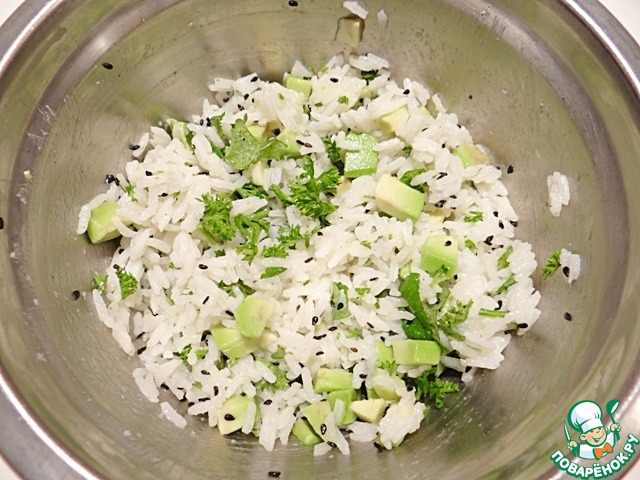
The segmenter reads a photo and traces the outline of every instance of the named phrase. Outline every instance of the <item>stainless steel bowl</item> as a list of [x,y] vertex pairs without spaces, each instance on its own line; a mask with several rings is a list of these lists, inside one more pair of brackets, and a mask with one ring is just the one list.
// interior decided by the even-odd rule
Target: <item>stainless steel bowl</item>
[[[525,337],[515,339],[506,350],[507,359],[498,371],[480,375],[442,411],[432,413],[423,429],[395,451],[379,453],[370,445],[358,445],[351,456],[312,457],[310,451],[295,444],[267,453],[252,440],[223,438],[193,417],[182,431],[160,417],[158,407],[142,398],[129,373],[138,365],[118,348],[84,296],[74,302],[71,291],[88,292],[91,277],[106,265],[110,246],[93,246],[74,234],[79,207],[104,188],[104,175],[119,170],[131,154],[126,147],[153,123],[168,115],[180,117],[198,109],[213,76],[235,76],[253,71],[275,80],[298,59],[316,67],[345,47],[333,40],[338,19],[347,13],[339,1],[301,0],[296,8],[284,0],[247,0],[231,2],[208,0],[30,0],[0,30],[0,215],[5,221],[0,236],[0,385],[0,447],[16,470],[28,479],[57,478],[160,479],[265,478],[271,469],[290,479],[438,478],[442,479],[558,477],[548,455],[566,444],[561,424],[571,404],[586,397],[602,404],[613,397],[622,400],[616,417],[625,432],[640,433],[638,300],[640,257],[637,235],[640,230],[640,50],[596,0],[366,0],[370,15],[359,52],[372,51],[391,60],[394,74],[421,79],[442,94],[447,104],[471,130],[477,140],[494,150],[501,165],[514,164],[516,173],[505,178],[520,216],[519,235],[532,242],[539,261],[563,245],[583,256],[581,279],[569,287],[560,276],[537,283],[543,295],[541,320]],[[572,200],[559,219],[548,214],[545,178],[557,169],[571,178]],[[389,18],[388,29],[381,29],[374,16],[383,6]]]

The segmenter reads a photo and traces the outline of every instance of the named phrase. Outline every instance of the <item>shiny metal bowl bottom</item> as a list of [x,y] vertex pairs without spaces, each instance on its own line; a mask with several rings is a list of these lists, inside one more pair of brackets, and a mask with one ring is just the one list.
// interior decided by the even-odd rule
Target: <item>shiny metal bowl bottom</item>
[[[347,13],[340,0],[299,0],[297,8],[285,0],[34,0],[26,3],[0,32],[0,216],[5,222],[0,234],[0,384],[0,444],[3,454],[25,478],[194,479],[267,478],[267,471],[279,471],[287,479],[445,479],[554,477],[560,474],[548,457],[566,445],[561,425],[572,403],[587,397],[603,404],[613,397],[621,401],[616,417],[626,433],[640,432],[638,295],[639,287],[640,178],[639,55],[637,47],[596,0],[366,0],[370,13],[359,52],[373,52],[390,59],[395,76],[421,79],[441,95],[479,142],[491,148],[501,165],[513,164],[516,172],[505,179],[520,217],[519,236],[533,243],[539,262],[562,246],[582,255],[582,277],[569,287],[560,276],[536,282],[543,294],[541,319],[531,332],[511,342],[500,370],[479,375],[444,410],[432,413],[422,429],[394,451],[378,453],[371,445],[356,445],[352,455],[315,457],[296,443],[267,453],[254,440],[223,438],[195,417],[183,431],[159,416],[158,406],[143,399],[130,373],[139,363],[120,351],[84,296],[75,302],[72,291],[88,292],[91,277],[107,264],[110,246],[93,246],[74,234],[79,207],[105,188],[104,175],[120,170],[129,157],[128,144],[165,116],[181,117],[199,109],[211,78],[256,73],[277,80],[298,59],[317,67],[345,46],[333,40],[338,19]],[[551,217],[547,204],[546,177],[557,170],[571,177],[572,199],[559,218]],[[386,30],[377,23],[376,13],[384,7],[389,19]]]

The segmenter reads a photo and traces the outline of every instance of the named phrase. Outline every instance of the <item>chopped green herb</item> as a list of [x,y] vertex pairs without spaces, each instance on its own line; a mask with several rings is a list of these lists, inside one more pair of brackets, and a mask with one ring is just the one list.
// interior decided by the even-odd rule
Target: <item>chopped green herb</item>
[[203,387],[202,383],[199,381],[195,381],[193,384],[194,387],[198,389],[202,389]]
[[334,282],[331,299],[332,313],[332,319],[337,320],[348,318],[351,314],[349,308],[348,287],[340,282]]
[[399,290],[401,295],[407,303],[410,311],[415,317],[413,321],[403,321],[403,330],[409,339],[424,340],[437,340],[438,338],[435,326],[435,313],[432,309],[426,310],[425,309],[419,294],[420,275],[414,272],[408,275],[400,284]]
[[284,245],[280,244],[276,244],[278,245],[274,245],[267,247],[265,247],[262,252],[262,256],[266,258],[272,258],[270,257],[281,258],[287,258],[287,250]]
[[132,185],[126,185],[124,189],[127,194],[133,202],[137,202],[137,200],[135,196],[135,187]]
[[245,123],[241,120],[236,120],[232,128],[232,136],[229,146],[226,151],[226,162],[236,171],[244,170],[252,164],[263,159],[274,159],[278,160],[284,157],[287,147],[284,143],[276,139],[272,139],[263,144],[251,134]]
[[363,296],[368,293],[370,292],[370,288],[366,287],[356,287],[355,290],[358,295],[359,296]]
[[[207,121],[207,124],[212,126],[216,131],[221,140],[226,143],[227,137],[222,127],[222,120],[225,114],[223,112],[221,115],[209,117]],[[219,157],[223,158],[220,154]]]
[[92,287],[94,290],[98,290],[103,295],[106,291],[108,275],[98,275],[92,278]]
[[498,260],[497,265],[498,270],[501,270],[508,267],[509,263],[508,259],[511,254],[514,251],[513,246],[508,246]]
[[138,286],[138,282],[136,278],[131,274],[127,273],[124,269],[119,268],[116,273],[119,283],[121,292],[121,296],[123,300],[130,296],[136,291]]
[[469,239],[466,239],[465,241],[465,245],[470,251],[474,253],[477,251],[477,247],[473,241]]
[[167,302],[170,306],[174,306],[176,304],[170,295],[166,295],[166,297],[165,297]]
[[267,192],[261,187],[254,184],[250,182],[248,182],[240,188],[234,191],[232,195],[237,199],[241,199],[253,197],[257,197],[265,200],[268,196]]
[[409,145],[403,147],[402,152],[403,150],[404,155],[408,157],[411,153],[413,149],[413,147]]
[[175,269],[175,265],[174,262],[170,262],[167,267],[169,269]]
[[338,103],[347,105],[349,102],[349,98],[345,95],[343,95],[338,98]]
[[418,169],[410,170],[404,173],[400,179],[401,182],[410,187],[421,192],[425,193],[425,184],[412,185],[411,183],[414,178],[419,175],[426,172],[428,170],[421,168]]
[[205,194],[198,200],[203,202],[205,206],[204,212],[199,225],[199,230],[212,244],[230,241],[235,236],[236,228],[231,222],[230,215],[232,204],[230,199],[223,195],[215,195]]
[[369,241],[361,241],[360,243],[365,247],[371,249],[371,242]]
[[188,360],[188,356],[192,349],[192,345],[190,344],[186,345],[180,353],[179,356],[185,366],[189,366]]
[[414,379],[407,378],[407,383],[414,385],[416,390],[416,399],[431,400],[436,408],[440,409],[444,407],[444,401],[446,394],[460,391],[458,384],[452,381],[443,380],[435,376],[435,369],[430,369],[422,374],[421,376]]
[[467,216],[463,217],[463,221],[469,223],[476,223],[483,220],[483,213],[479,211],[471,211],[469,216]]
[[560,255],[561,253],[559,249],[558,251],[552,253],[548,259],[545,266],[541,269],[541,273],[544,278],[548,278],[555,274],[555,272],[559,269],[560,265]]
[[508,277],[508,278],[498,289],[496,293],[499,294],[506,292],[510,287],[516,283],[514,275],[513,274]]
[[394,375],[395,374],[397,369],[397,365],[395,361],[391,360],[392,361],[385,361],[381,362],[380,367],[380,368],[388,371],[390,375]]
[[258,390],[265,390],[276,391],[285,389],[290,385],[283,371],[276,365],[263,358],[259,358],[258,361],[262,363],[268,367],[274,374],[276,378],[274,382],[268,382],[267,380],[263,379],[257,382],[255,385]]
[[438,319],[438,328],[446,335],[456,340],[464,341],[465,337],[457,331],[454,327],[464,322],[468,318],[469,312],[473,302],[470,301],[466,306],[459,301],[455,306],[444,313],[441,318]]
[[199,361],[200,360],[204,359],[208,352],[208,349],[200,349],[196,350],[196,357]]
[[358,338],[362,340],[363,336],[360,330],[354,328],[350,328],[345,331],[345,334],[347,338]]
[[272,267],[266,267],[260,278],[263,279],[270,278],[278,275],[282,273],[287,270],[287,267],[274,266]]
[[269,210],[265,207],[249,215],[239,214],[234,219],[234,223],[246,241],[237,247],[237,252],[243,254],[243,259],[249,263],[251,263],[258,252],[258,243],[263,232],[268,232],[269,226],[268,216]]
[[270,356],[275,360],[279,360],[284,359],[285,353],[285,351],[283,347],[282,346],[278,346],[278,347],[274,353]]
[[361,71],[361,75],[364,80],[368,82],[367,83],[375,79],[377,75],[377,70],[371,70],[369,71]]
[[481,309],[480,308],[479,315],[492,318],[503,318],[505,317],[507,312],[498,310]]
[[278,93],[278,98],[283,101],[284,99],[285,101],[285,98],[283,94],[282,93]]
[[331,162],[339,171],[341,175],[344,173],[344,162],[342,158],[340,150],[337,146],[336,142],[329,136],[326,136],[323,140],[328,157]]

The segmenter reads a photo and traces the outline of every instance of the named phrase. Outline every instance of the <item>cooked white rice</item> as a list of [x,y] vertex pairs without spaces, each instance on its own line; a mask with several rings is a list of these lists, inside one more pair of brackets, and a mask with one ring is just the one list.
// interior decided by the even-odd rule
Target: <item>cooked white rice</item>
[[365,8],[360,5],[357,1],[344,1],[342,6],[355,15],[365,20],[369,12]]
[[[458,242],[458,266],[442,311],[461,305],[469,305],[467,320],[454,327],[456,335],[437,333],[444,350],[438,373],[447,368],[461,373],[463,382],[471,379],[476,368],[497,369],[513,332],[525,333],[537,320],[539,296],[530,278],[537,265],[529,244],[514,239],[517,216],[509,202],[500,167],[483,163],[465,167],[452,149],[472,143],[471,135],[426,87],[406,78],[399,83],[391,78],[386,61],[373,55],[360,57],[333,57],[317,75],[297,62],[292,74],[311,77],[311,98],[277,84],[263,81],[253,74],[236,80],[216,79],[211,86],[212,98],[204,101],[202,114],[193,116],[186,129],[194,134],[189,145],[174,125],[172,134],[153,126],[116,183],[81,209],[78,232],[85,232],[92,209],[106,200],[116,200],[120,219],[114,222],[122,237],[109,267],[104,295],[95,290],[92,298],[99,316],[128,355],[138,354],[142,366],[133,372],[134,379],[149,401],[160,402],[162,413],[179,427],[186,425],[182,414],[207,415],[210,426],[216,426],[220,409],[228,398],[241,395],[257,399],[258,416],[249,414],[240,428],[245,434],[254,430],[265,449],[272,450],[277,440],[286,445],[293,425],[304,406],[327,399],[327,394],[314,393],[313,380],[321,367],[353,371],[353,388],[370,388],[373,379],[387,384],[400,400],[391,404],[379,424],[353,423],[348,437],[355,441],[374,441],[389,449],[420,427],[426,407],[399,377],[377,367],[376,340],[389,344],[405,337],[402,322],[413,318],[398,289],[403,266],[420,277],[420,301],[432,309],[445,285],[420,269],[420,248],[430,236],[448,234]],[[231,218],[267,209],[268,228],[260,235],[258,254],[248,263],[238,249],[244,238],[238,232],[231,241],[213,244],[198,230],[205,206],[201,199],[206,193],[229,194],[252,182],[272,193],[274,186],[284,190],[303,173],[303,160],[290,158],[235,172],[215,151],[225,147],[235,121],[267,127],[270,138],[275,128],[294,131],[302,154],[312,158],[316,177],[332,167],[323,139],[330,136],[338,148],[351,148],[346,131],[368,132],[379,139],[377,173],[358,177],[340,186],[335,195],[321,197],[337,207],[320,227],[317,219],[302,215],[297,206],[283,204],[271,193],[267,199],[252,197],[232,200]],[[233,313],[243,299],[244,284],[276,306],[260,349],[233,362],[225,361],[210,333],[213,324],[236,325]],[[416,222],[381,214],[374,193],[377,181],[385,174],[400,177],[413,169],[425,169],[411,181],[411,186],[427,186],[427,207]],[[336,424],[345,403],[339,401],[327,419],[325,441],[313,448],[316,455],[328,452],[333,446],[349,454],[347,436]],[[266,257],[259,252],[278,243],[279,230],[297,227],[310,238],[296,243],[285,258]],[[335,281],[347,286],[351,315],[336,322],[332,317],[332,288]],[[382,134],[379,128],[380,117],[406,107],[408,115],[394,133]],[[272,384],[277,376],[262,361],[274,362],[275,352],[284,352],[277,365],[289,383],[283,390],[264,388],[265,382]],[[116,270],[122,269],[137,279],[138,289],[124,300]],[[428,366],[398,366],[397,373],[405,378],[422,376]],[[260,276],[275,266],[285,270],[269,279]],[[220,133],[210,120],[223,114]],[[364,81],[361,72],[377,71],[375,78]],[[180,402],[170,401],[162,389],[172,392]],[[344,5],[358,15],[353,1]],[[575,259],[568,259],[573,275]]]
[[558,217],[560,214],[563,206],[567,206],[570,199],[570,191],[569,182],[566,176],[558,172],[555,172],[547,178],[547,185],[549,193],[549,202],[550,210],[553,216]]
[[565,278],[568,283],[571,284],[579,277],[581,264],[580,256],[566,249],[562,248],[560,252],[559,262]]

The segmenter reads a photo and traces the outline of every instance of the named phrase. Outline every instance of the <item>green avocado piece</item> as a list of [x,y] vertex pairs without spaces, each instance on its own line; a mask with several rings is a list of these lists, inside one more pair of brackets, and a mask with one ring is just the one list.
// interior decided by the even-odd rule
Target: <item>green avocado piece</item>
[[289,130],[283,129],[276,137],[276,139],[284,143],[286,147],[284,152],[284,156],[287,157],[296,158],[301,156],[300,151],[300,145],[297,140],[298,133]]
[[328,416],[331,415],[331,408],[328,401],[322,401],[317,403],[311,404],[306,406],[302,409],[302,413],[317,435],[318,435],[323,439],[325,439],[326,427],[325,423]]
[[407,121],[409,117],[409,112],[406,104],[398,109],[379,118],[378,123],[381,132],[385,134],[389,134],[397,131],[397,129],[404,125]]
[[243,336],[251,338],[259,338],[262,334],[266,326],[267,322],[273,314],[275,307],[272,301],[262,297],[254,295],[249,295],[243,300],[237,308],[234,313],[238,326],[239,331]]
[[305,99],[308,99],[311,93],[312,89],[312,85],[311,80],[291,75],[288,75],[285,82],[285,87],[289,89],[302,93],[305,97]]
[[325,393],[340,390],[345,390],[352,389],[352,373],[341,369],[336,369],[320,368],[315,377],[313,384],[314,393]]
[[344,161],[344,176],[348,178],[354,178],[365,175],[371,175],[376,173],[378,162],[378,154],[372,149],[378,144],[378,140],[374,137],[368,134],[362,133],[361,134],[350,132],[346,137],[347,141],[355,142],[359,145],[359,149],[354,151],[346,151]]
[[120,234],[113,222],[113,218],[118,217],[126,226],[132,223],[118,216],[117,212],[118,208],[117,204],[113,201],[106,201],[91,210],[90,218],[87,231],[90,241],[95,244],[118,238]]
[[476,146],[471,144],[469,145],[463,145],[452,149],[452,153],[458,157],[461,161],[464,168],[475,165],[489,162],[488,156]]
[[219,430],[222,435],[226,435],[232,433],[241,429],[245,421],[248,407],[251,402],[255,402],[253,398],[245,396],[233,396],[227,399],[217,413],[218,424],[217,425]]
[[[381,370],[377,370],[371,382],[371,386],[376,398],[392,401],[397,401],[401,398],[396,392],[396,387],[403,389],[404,383],[400,378],[395,375],[391,375],[390,378],[395,387],[391,388],[388,384],[387,377],[388,375],[386,371]],[[371,395],[370,398],[374,398]]]
[[350,424],[356,420],[355,413],[349,408],[352,402],[358,399],[358,391],[352,388],[347,390],[340,390],[329,392],[327,397],[332,411],[335,407],[336,400],[341,400],[344,404],[344,409],[341,419],[336,423],[340,426]]
[[409,218],[416,222],[422,213],[425,203],[425,198],[424,194],[413,188],[403,183],[399,180],[387,174],[383,174],[380,178],[375,188],[374,194],[378,207],[381,211],[397,218],[403,221]]
[[267,128],[266,126],[262,126],[258,124],[254,124],[247,127],[247,128],[254,138],[261,142],[262,142],[266,141],[267,137]]
[[375,342],[377,354],[377,359],[376,366],[380,368],[383,363],[389,362],[393,362],[394,360],[392,347],[385,345],[383,341],[378,340]]
[[392,344],[394,358],[397,364],[402,365],[412,365],[416,366],[423,365],[436,365],[440,362],[441,348],[435,341],[427,340],[420,340],[404,339],[402,340],[397,340]]
[[242,335],[238,329],[226,327],[220,324],[211,328],[211,332],[218,349],[228,357],[232,359],[241,358],[251,353],[259,348],[260,343],[259,339],[249,338]]
[[420,247],[421,259],[420,268],[433,276],[438,273],[443,273],[450,278],[455,274],[458,262],[458,243],[453,237],[446,235],[429,236],[421,248]]
[[297,419],[294,423],[292,430],[292,434],[303,444],[308,446],[317,444],[322,442],[322,439],[315,432],[308,421],[301,419]]
[[365,422],[377,424],[382,418],[387,405],[387,400],[381,399],[356,400],[351,403],[350,407],[357,417]]

